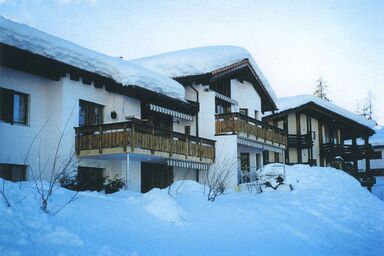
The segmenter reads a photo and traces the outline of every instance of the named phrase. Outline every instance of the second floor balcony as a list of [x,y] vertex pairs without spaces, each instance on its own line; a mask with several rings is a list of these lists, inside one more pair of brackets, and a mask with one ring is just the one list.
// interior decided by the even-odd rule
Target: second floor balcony
[[228,113],[224,114],[216,114],[216,134],[237,134],[244,135],[248,137],[252,137],[256,140],[268,144],[273,145],[277,145],[281,146],[285,148],[287,145],[287,133],[283,130],[279,128],[269,125],[263,122],[240,113]]
[[76,134],[76,152],[79,157],[89,156],[128,153],[149,154],[167,158],[197,161],[206,163],[210,163],[214,162],[215,156],[215,141],[199,137],[186,135],[186,134],[160,129],[150,126],[141,120],[133,118],[128,121],[124,122],[87,126],[75,128]]

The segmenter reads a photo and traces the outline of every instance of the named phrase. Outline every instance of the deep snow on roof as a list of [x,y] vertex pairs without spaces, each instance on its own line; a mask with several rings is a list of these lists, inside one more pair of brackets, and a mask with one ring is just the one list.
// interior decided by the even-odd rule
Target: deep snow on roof
[[278,110],[274,113],[279,113],[287,110],[296,108],[306,104],[312,102],[318,105],[353,121],[369,128],[373,129],[375,125],[375,121],[368,120],[354,113],[336,105],[330,102],[315,96],[311,95],[297,95],[297,96],[278,98],[277,103]]
[[196,75],[208,73],[221,68],[228,66],[244,59],[248,59],[252,67],[261,81],[263,85],[273,100],[276,100],[276,96],[274,91],[271,87],[249,52],[245,48],[234,46],[208,46],[206,47],[201,47],[181,50],[132,60],[130,61],[144,67],[169,77],[179,77]]
[[134,85],[172,97],[184,101],[185,95],[185,91],[183,86],[174,80],[151,71],[133,63],[125,61],[118,57],[112,57],[80,46],[76,44],[60,38],[56,37],[24,24],[16,22],[0,16],[0,42],[9,45],[71,65],[112,79],[126,86],[130,85]]

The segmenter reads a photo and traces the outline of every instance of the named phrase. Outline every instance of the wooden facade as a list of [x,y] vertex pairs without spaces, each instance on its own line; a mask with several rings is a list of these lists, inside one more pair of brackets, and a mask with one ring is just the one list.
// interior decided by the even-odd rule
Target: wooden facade
[[130,121],[124,122],[106,124],[82,127],[76,127],[76,153],[80,156],[87,156],[104,154],[131,153],[143,153],[185,160],[189,159],[207,163],[214,163],[215,155],[215,141],[166,130],[162,130],[146,124],[142,121],[133,117]]

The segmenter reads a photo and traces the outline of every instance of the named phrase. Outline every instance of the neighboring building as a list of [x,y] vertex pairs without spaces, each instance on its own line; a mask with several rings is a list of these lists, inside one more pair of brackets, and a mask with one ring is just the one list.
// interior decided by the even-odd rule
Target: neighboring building
[[[282,98],[277,100],[278,110],[262,119],[285,130],[288,134],[288,149],[286,152],[285,163],[290,164],[294,164],[298,163],[322,166],[331,166],[340,168],[354,175],[358,174],[358,161],[364,159],[365,169],[370,169],[370,161],[381,157],[381,153],[376,151],[368,141],[369,137],[373,135],[375,123],[335,105],[332,103],[311,95],[302,95],[292,97]],[[360,137],[365,143],[362,145],[358,145],[357,141]],[[346,142],[351,140],[351,144]]]
[[[183,51],[185,57],[175,54],[173,60],[165,61],[166,70],[184,68],[181,73],[168,74],[151,67],[145,68],[147,61],[127,61],[98,53],[24,25],[0,17],[0,49],[1,53],[0,74],[0,177],[15,181],[31,179],[33,173],[42,172],[44,177],[48,177],[54,160],[63,161],[70,155],[81,161],[73,167],[84,177],[118,176],[124,180],[130,190],[145,192],[155,187],[163,188],[180,179],[189,179],[200,181],[207,176],[210,166],[221,168],[223,164],[230,167],[232,173],[231,186],[249,180],[248,172],[263,165],[263,152],[272,151],[276,153],[276,160],[284,162],[283,155],[287,139],[285,132],[261,121],[261,114],[276,109],[274,93],[250,56],[244,49],[236,47],[216,47]],[[55,152],[60,141],[60,147],[56,159]],[[149,59],[156,60],[158,55]]]
[[[251,180],[253,172],[264,164],[270,162],[284,162],[284,152],[287,141],[286,133],[281,129],[269,125],[261,120],[262,114],[267,111],[272,111],[276,109],[274,92],[258,68],[251,55],[244,48],[229,46],[212,46],[176,51],[134,60],[133,62],[151,70],[172,78],[184,85],[186,90],[186,99],[197,102],[200,110],[197,116],[198,135],[212,139],[216,141],[216,155],[217,161],[211,169],[222,169],[235,167],[229,183],[231,187]],[[274,152],[272,159],[268,158],[268,152]]]

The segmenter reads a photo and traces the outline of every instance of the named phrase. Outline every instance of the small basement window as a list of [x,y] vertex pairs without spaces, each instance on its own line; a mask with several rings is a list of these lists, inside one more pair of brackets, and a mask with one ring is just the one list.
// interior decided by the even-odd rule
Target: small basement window
[[0,164],[0,178],[14,182],[25,181],[26,179],[26,167],[25,165],[5,164]]
[[15,123],[27,125],[28,121],[28,107],[29,95],[27,94],[4,88],[0,88],[0,120],[9,123],[13,124]]

